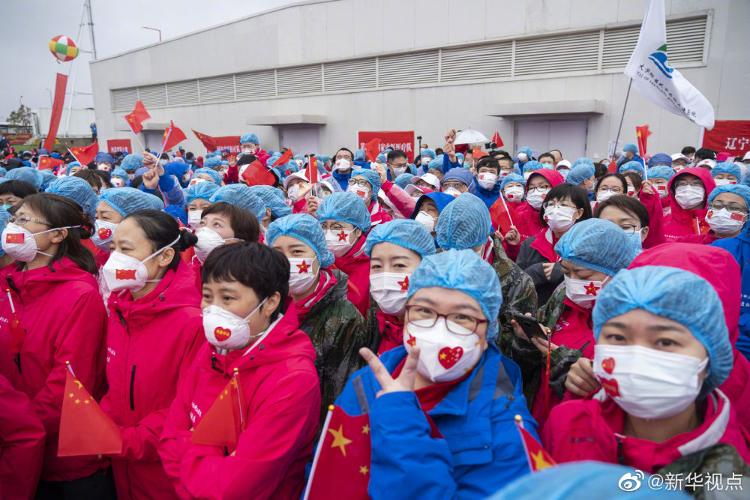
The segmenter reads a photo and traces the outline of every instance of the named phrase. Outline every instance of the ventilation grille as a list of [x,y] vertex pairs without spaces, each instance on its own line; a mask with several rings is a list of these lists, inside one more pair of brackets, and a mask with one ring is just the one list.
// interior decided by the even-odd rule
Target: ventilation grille
[[441,69],[440,82],[448,82],[466,80],[504,78],[511,77],[512,42],[497,43],[450,49],[443,49],[441,53]]
[[112,109],[114,111],[130,111],[134,108],[136,100],[138,99],[137,94],[137,88],[126,88],[124,89],[116,89],[111,91]]
[[197,80],[192,80],[188,81],[167,83],[167,95],[168,105],[193,105],[198,104],[198,84]]
[[236,96],[237,100],[245,100],[272,97],[276,95],[275,84],[275,70],[262,71],[237,74],[235,78],[236,92]]
[[324,71],[325,91],[329,92],[368,89],[374,89],[376,86],[376,58],[353,60],[330,63],[324,64]]
[[234,100],[234,75],[225,75],[216,77],[201,79],[199,80],[200,96],[200,101],[203,103],[207,102],[230,101]]
[[311,65],[307,66],[277,69],[277,83],[279,95],[298,95],[322,92],[322,65]]
[[153,85],[141,87],[138,88],[138,92],[139,98],[147,108],[150,107],[162,107],[166,106],[166,84],[160,84],[158,85]]
[[516,44],[515,76],[533,75],[565,72],[586,71],[596,71],[598,64],[599,32],[562,35],[520,40]]
[[412,53],[380,57],[378,73],[379,79],[378,83],[380,87],[402,86],[407,85],[434,83],[438,83],[438,50]]

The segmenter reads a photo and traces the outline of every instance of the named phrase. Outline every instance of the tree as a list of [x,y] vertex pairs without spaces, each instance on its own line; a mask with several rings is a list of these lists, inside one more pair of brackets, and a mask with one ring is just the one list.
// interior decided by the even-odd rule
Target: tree
[[17,110],[11,112],[7,120],[10,124],[22,126],[30,127],[32,123],[31,116],[31,109],[23,104],[21,104]]

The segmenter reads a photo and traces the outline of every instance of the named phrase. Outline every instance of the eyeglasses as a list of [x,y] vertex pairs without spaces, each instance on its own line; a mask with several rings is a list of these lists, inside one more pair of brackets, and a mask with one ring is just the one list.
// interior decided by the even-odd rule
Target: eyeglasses
[[632,235],[636,233],[641,231],[641,229],[636,226],[621,226],[621,229],[626,233],[624,234]]
[[441,188],[448,189],[448,188],[461,189],[462,187],[466,187],[466,185],[462,183],[461,183],[447,182],[449,183],[443,183]]
[[553,201],[546,202],[542,205],[544,209],[553,208],[559,208],[564,207],[566,208],[577,209],[577,207],[564,204],[565,203],[558,200],[551,200]]
[[620,194],[623,192],[621,187],[616,187],[608,188],[604,187],[600,189],[599,192],[610,192]]
[[38,224],[44,225],[49,227],[53,226],[49,223],[35,218],[33,218],[26,216],[11,216],[9,219],[10,222],[14,223],[19,226],[24,227],[31,222]]
[[350,178],[348,182],[349,185],[356,185],[360,187],[367,188],[370,186],[369,182],[363,179],[360,179]]
[[549,188],[543,187],[529,187],[528,189],[528,193],[536,192],[543,193],[543,194],[549,192],[550,190]]
[[420,305],[406,305],[407,317],[407,322],[415,326],[425,328],[430,328],[434,326],[439,318],[445,318],[447,329],[452,333],[462,336],[467,336],[475,333],[479,326],[489,322],[487,320],[460,313],[441,314],[428,307]]
[[711,209],[716,210],[726,209],[731,212],[739,212],[747,215],[747,208],[740,205],[736,203],[730,203],[726,204],[720,201],[715,201],[711,203]]

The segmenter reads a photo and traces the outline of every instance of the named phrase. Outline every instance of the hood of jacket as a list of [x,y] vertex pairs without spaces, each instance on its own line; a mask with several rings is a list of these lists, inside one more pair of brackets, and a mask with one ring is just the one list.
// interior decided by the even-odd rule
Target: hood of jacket
[[[706,211],[706,201],[710,193],[716,186],[709,170],[700,167],[686,168],[672,177],[668,184],[668,194],[672,218],[678,220],[686,220],[693,217],[704,218]],[[699,178],[703,184],[705,192],[703,204],[696,208],[687,210],[682,208],[677,202],[675,198],[675,181],[686,175],[691,175]]]

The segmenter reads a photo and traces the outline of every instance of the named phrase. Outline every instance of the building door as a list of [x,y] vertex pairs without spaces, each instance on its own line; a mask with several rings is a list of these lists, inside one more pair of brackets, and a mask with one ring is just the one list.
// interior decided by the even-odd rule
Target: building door
[[586,146],[588,119],[576,119],[574,120],[516,120],[515,125],[515,151],[524,146],[530,146],[536,156],[552,149],[557,149],[561,150],[565,158],[572,161],[579,157],[586,155]]
[[280,148],[291,148],[296,154],[317,153],[319,146],[319,126],[291,125],[279,126],[279,144]]

